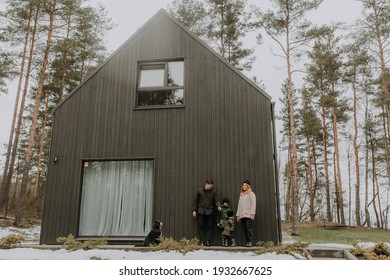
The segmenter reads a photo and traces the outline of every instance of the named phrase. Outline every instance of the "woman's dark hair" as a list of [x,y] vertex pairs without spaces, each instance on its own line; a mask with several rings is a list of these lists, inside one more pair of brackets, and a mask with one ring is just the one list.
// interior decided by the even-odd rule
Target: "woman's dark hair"
[[214,184],[213,180],[209,179],[207,181],[206,179],[206,184],[212,184],[213,185]]

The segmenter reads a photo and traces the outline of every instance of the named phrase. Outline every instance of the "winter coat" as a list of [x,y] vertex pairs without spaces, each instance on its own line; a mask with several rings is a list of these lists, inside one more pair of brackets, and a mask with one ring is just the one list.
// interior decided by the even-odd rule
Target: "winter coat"
[[240,196],[238,204],[236,216],[240,218],[249,218],[252,216],[250,215],[255,215],[256,209],[256,197],[254,193],[250,190],[246,192],[241,194],[240,195]]
[[224,224],[228,218],[227,213],[228,211],[232,211],[232,208],[229,206],[225,207],[223,204],[221,207],[221,210],[218,215],[218,220],[217,220],[219,224],[219,228],[224,228]]
[[193,203],[193,211],[197,212],[198,214],[205,215],[211,215],[214,213],[214,209],[220,207],[220,204],[216,190],[213,188],[210,190],[205,190],[204,188],[200,188],[197,192]]
[[224,229],[222,233],[223,235],[227,236],[231,236],[234,230],[234,226],[235,220],[234,222],[234,217],[228,217],[224,224]]

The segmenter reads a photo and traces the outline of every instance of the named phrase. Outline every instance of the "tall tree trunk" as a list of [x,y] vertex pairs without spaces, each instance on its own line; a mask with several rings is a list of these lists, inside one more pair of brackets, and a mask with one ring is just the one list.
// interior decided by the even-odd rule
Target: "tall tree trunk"
[[48,106],[49,98],[49,94],[46,95],[46,100],[44,118],[42,128],[40,144],[38,155],[37,168],[37,172],[36,177],[35,184],[33,188],[33,194],[36,195],[38,194],[38,191],[40,179],[40,172],[41,168],[40,166],[43,152],[43,148],[45,143],[45,134],[47,118],[48,113],[48,109],[49,105]]
[[288,157],[288,161],[286,167],[286,179],[287,184],[286,201],[285,207],[286,215],[286,220],[291,221],[292,219],[291,211],[292,201],[292,186],[291,182],[292,178],[291,163],[290,146],[290,142],[289,140]]
[[356,78],[354,75],[352,84],[353,90],[354,99],[353,102],[353,109],[354,127],[353,146],[355,158],[355,174],[356,178],[355,187],[355,210],[356,222],[357,226],[361,226],[360,209],[361,208],[360,203],[360,174],[359,155],[359,151],[357,143],[358,135],[357,113],[357,94],[356,85],[355,80],[356,82]]
[[377,222],[377,227],[380,228],[380,219],[378,214],[378,210],[377,210],[375,198],[378,194],[377,194],[375,186],[376,184],[376,165],[375,152],[375,148],[374,139],[371,138],[370,140],[371,146],[371,151],[372,169],[372,183],[373,197],[372,201],[373,207]]
[[350,150],[348,146],[347,158],[348,172],[348,188],[349,192],[348,199],[348,225],[352,225],[351,216],[352,218],[352,200],[351,195],[352,197],[351,177],[351,167]]
[[308,162],[308,166],[309,194],[309,209],[310,221],[313,222],[314,222],[315,218],[314,207],[314,197],[313,184],[312,165],[311,148],[310,144],[310,140],[307,136],[306,140],[307,144]]
[[334,151],[333,155],[333,159],[334,177],[335,190],[336,204],[336,210],[337,222],[339,223],[341,222],[340,207],[339,190],[338,182],[337,177],[337,173],[336,160],[335,151]]
[[[390,96],[389,88],[388,71],[386,64],[385,53],[383,43],[381,39],[382,35],[382,33],[380,27],[380,21],[378,13],[378,8],[375,1],[374,0],[373,11],[374,9],[375,23],[375,30],[377,42],[379,59],[380,59],[381,71],[381,77],[382,85],[386,101],[387,100],[389,100]],[[387,122],[388,120],[387,126],[390,127],[390,103],[386,105],[387,111]],[[390,136],[388,139],[390,145]]]
[[24,41],[23,51],[21,63],[21,70],[20,68],[18,83],[14,108],[9,139],[7,149],[5,164],[1,185],[0,192],[0,211],[3,211],[4,219],[6,219],[7,208],[10,186],[10,184],[6,184],[9,168],[10,159],[11,159],[12,144],[14,141],[16,121],[17,119],[17,114],[19,106],[19,102],[22,85],[24,73],[25,63],[26,58],[28,41],[30,33],[30,27],[32,18],[33,6],[30,2],[29,10],[28,19]]
[[[35,49],[35,38],[37,29],[37,25],[39,13],[39,4],[36,8],[36,13],[34,19],[34,26],[31,35],[31,39],[29,55],[29,59],[27,65],[27,69],[25,74],[25,78],[22,98],[20,103],[20,107],[18,117],[17,126],[15,130],[14,140],[13,141],[10,161],[9,168],[7,176],[5,183],[4,190],[5,193],[9,193],[10,187],[12,183],[12,179],[14,171],[15,162],[17,157],[17,152],[21,130],[24,112],[25,107],[25,103],[27,95],[31,70],[33,60],[33,56]],[[9,195],[4,195],[4,205],[3,207],[5,215],[6,215],[8,204],[9,199]]]
[[35,209],[30,209],[30,220],[33,221],[34,213],[35,212],[37,216],[38,217],[41,211],[40,212],[42,206],[43,200],[39,194],[39,187],[41,171],[41,162],[43,155],[43,151],[45,143],[46,131],[46,126],[49,107],[49,94],[47,94],[46,97],[44,118],[42,126],[42,130],[41,134],[40,145],[38,155],[37,168],[37,172],[34,187],[33,187],[31,192],[30,193],[32,201],[31,206],[34,206]]
[[220,41],[221,47],[221,51],[220,53],[222,57],[226,58],[225,55],[226,55],[225,50],[224,40],[223,36],[223,32],[222,32],[224,29],[224,12],[222,7],[221,9],[221,34]]
[[388,198],[390,198],[389,194],[390,196],[390,192],[388,189],[387,192],[387,196],[386,203],[387,207],[383,210],[384,218],[384,225],[385,223],[384,229],[388,230],[389,228],[389,222],[388,217],[390,206],[390,199]]
[[[383,34],[380,27],[381,20],[379,14],[379,8],[376,1],[372,1],[370,4],[374,12],[374,30],[377,42],[376,44],[378,48],[377,53],[379,57],[381,72],[381,81],[384,94],[384,99],[389,101],[390,97],[390,92],[389,87],[390,83],[388,77],[388,70],[386,66],[385,49],[384,43],[381,38]],[[386,107],[386,112],[387,126],[390,131],[390,103],[388,103]],[[390,134],[387,130],[388,137],[385,139],[387,140],[386,151],[388,154],[388,146],[390,146]],[[388,177],[389,182],[387,186],[390,186],[390,168],[389,161],[387,161]],[[385,41],[385,46],[387,43]]]
[[292,73],[290,48],[289,27],[287,21],[285,26],[286,32],[286,44],[287,48],[286,55],[287,66],[288,84],[287,90],[289,109],[290,134],[291,140],[291,157],[292,179],[293,210],[292,229],[292,235],[299,235],[299,200],[298,177],[297,150],[296,137],[295,115],[294,100],[293,92]]
[[27,185],[29,180],[29,172],[31,168],[31,162],[32,154],[34,146],[34,139],[36,130],[36,126],[43,89],[43,85],[45,77],[52,37],[56,7],[56,0],[53,0],[50,9],[49,13],[50,19],[48,32],[46,45],[41,69],[38,82],[38,87],[36,97],[32,122],[30,130],[28,145],[26,155],[25,163],[23,168],[22,179],[21,187],[15,215],[14,226],[21,226],[25,210],[25,202],[27,189]]
[[386,111],[385,106],[382,106],[382,111],[383,115],[382,119],[383,121],[383,125],[385,141],[385,147],[386,165],[386,169],[388,180],[387,179],[388,185],[389,187],[390,185],[390,153],[389,149],[390,149],[388,140],[390,136],[390,127],[386,124],[388,124],[388,120],[387,119],[388,117],[385,111]]
[[[319,183],[318,172],[318,168],[316,152],[316,147],[315,142],[316,141],[312,140],[312,151],[313,159],[314,171],[315,177],[313,191],[313,196],[315,199],[318,189]],[[322,208],[321,206],[320,209]]]
[[328,223],[333,221],[331,206],[330,184],[329,179],[329,166],[328,159],[327,142],[327,138],[326,115],[325,105],[321,103],[322,111],[322,129],[323,131],[322,135],[323,141],[323,145],[324,149],[323,150],[324,161],[325,175],[324,173],[325,179],[326,203],[326,211]]
[[335,93],[334,84],[332,84],[332,98],[334,103],[333,118],[334,141],[335,145],[335,161],[337,172],[337,178],[338,192],[339,190],[338,196],[339,200],[340,212],[341,224],[345,225],[344,207],[343,196],[343,190],[341,176],[341,172],[339,154],[339,143],[338,138],[337,117],[337,110],[336,106]]
[[378,200],[378,204],[379,218],[380,218],[378,222],[378,227],[383,228],[383,218],[382,211],[381,200],[381,196],[379,187],[378,178],[377,174],[375,172],[375,181],[376,191],[377,195],[376,196]]
[[[376,156],[377,158],[376,151],[376,147],[375,140],[371,138],[372,145],[371,149],[372,153],[372,169],[373,175],[372,173],[373,181],[373,205],[377,220],[377,225],[378,229],[383,227],[383,222],[381,204],[381,197],[379,187],[377,174],[376,167]],[[375,201],[375,197],[377,197],[378,201],[378,211],[377,209]]]
[[[65,83],[68,67],[68,47],[67,45],[63,53],[63,61],[62,70],[59,88],[60,88],[59,95],[59,101],[63,100]],[[70,11],[67,23],[67,30],[66,41],[68,44],[68,40],[70,36],[71,27],[72,17],[72,11]]]
[[[368,192],[369,194],[368,187],[369,167],[369,145],[368,134],[366,130],[365,137],[365,223],[367,223],[367,227],[371,227],[371,223],[370,214],[368,208],[369,207],[368,202]],[[368,116],[368,95],[366,95],[365,114],[365,126],[367,126]]]

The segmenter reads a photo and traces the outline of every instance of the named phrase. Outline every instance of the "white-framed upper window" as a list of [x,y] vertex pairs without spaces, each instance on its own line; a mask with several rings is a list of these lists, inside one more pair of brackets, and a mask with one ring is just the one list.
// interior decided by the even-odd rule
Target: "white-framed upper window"
[[152,62],[144,63],[140,63],[138,67],[137,104],[136,102],[137,107],[158,106],[184,106],[184,60],[175,60],[173,61]]

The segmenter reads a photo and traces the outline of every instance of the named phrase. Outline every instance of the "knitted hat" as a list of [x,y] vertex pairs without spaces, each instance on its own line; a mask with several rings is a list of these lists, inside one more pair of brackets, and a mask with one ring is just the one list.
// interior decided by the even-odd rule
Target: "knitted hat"
[[229,204],[229,199],[228,198],[224,198],[222,201],[222,204],[226,202],[227,203]]
[[242,185],[246,184],[248,185],[245,191],[244,191],[242,187],[241,186],[240,193],[241,195],[245,193],[247,193],[251,191],[250,181],[248,180],[244,180],[242,183]]
[[242,184],[246,184],[251,185],[250,181],[248,180],[244,180]]

